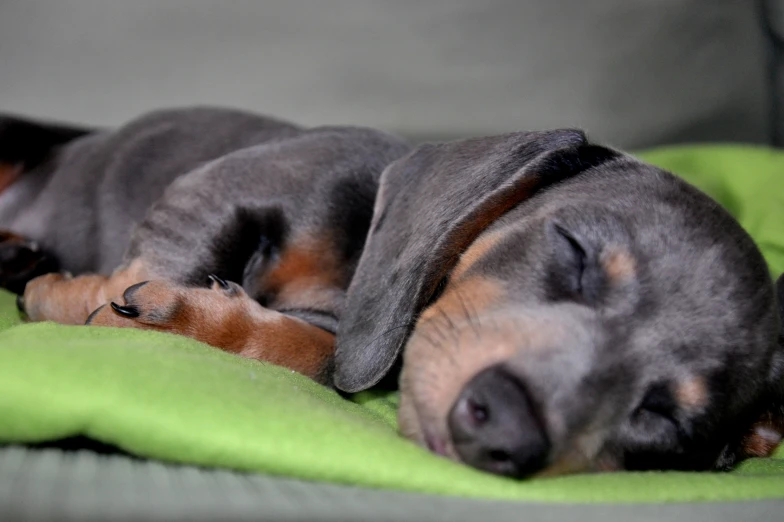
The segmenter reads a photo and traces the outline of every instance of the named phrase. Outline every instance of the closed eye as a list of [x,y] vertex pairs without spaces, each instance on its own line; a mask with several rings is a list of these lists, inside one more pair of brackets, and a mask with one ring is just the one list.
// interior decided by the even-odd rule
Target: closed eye
[[603,281],[595,256],[590,246],[583,238],[567,229],[559,223],[551,223],[549,230],[549,235],[553,251],[553,256],[550,262],[548,281],[548,292],[553,300],[569,300],[590,306],[597,302],[602,289]]
[[635,409],[631,413],[628,424],[619,431],[618,447],[622,449],[624,468],[630,470],[671,469],[690,469],[689,456],[684,445],[689,441],[689,434],[681,423],[678,406],[666,382],[659,382],[651,385]]
[[646,415],[651,415],[667,421],[677,428],[679,424],[677,417],[677,404],[668,386],[664,383],[655,383],[649,387],[641,402],[635,410],[634,416]]
[[570,251],[567,256],[572,267],[571,275],[567,278],[571,291],[576,295],[583,295],[584,291],[584,287],[583,280],[585,272],[587,255],[585,250],[576,238],[559,224],[555,226],[558,233],[562,236]]

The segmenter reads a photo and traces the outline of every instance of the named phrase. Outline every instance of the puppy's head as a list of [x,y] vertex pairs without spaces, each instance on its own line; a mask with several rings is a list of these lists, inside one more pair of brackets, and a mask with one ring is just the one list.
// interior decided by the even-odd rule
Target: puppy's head
[[525,133],[421,147],[384,172],[367,243],[350,288],[338,331],[335,385],[346,391],[364,390],[383,377],[403,349],[399,424],[404,434],[437,453],[487,471],[510,476],[614,469],[724,469],[746,455],[768,453],[778,442],[782,426],[780,384],[784,365],[775,292],[765,263],[751,239],[729,215],[714,202],[674,176],[609,149],[591,145],[579,131]]

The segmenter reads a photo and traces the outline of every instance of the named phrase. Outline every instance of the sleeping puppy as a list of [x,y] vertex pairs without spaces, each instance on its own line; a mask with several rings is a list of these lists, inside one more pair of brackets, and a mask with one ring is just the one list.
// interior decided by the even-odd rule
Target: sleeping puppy
[[[672,175],[612,149],[593,144],[578,130],[527,132],[416,147],[376,130],[347,127],[301,128],[280,121],[216,109],[159,111],[111,132],[66,129],[13,118],[0,122],[0,158],[15,180],[0,196],[0,225],[15,234],[15,253],[23,237],[79,277],[54,272],[29,281],[19,302],[30,320],[153,329],[190,336],[232,353],[283,365],[351,393],[376,385],[402,361],[400,427],[403,434],[440,455],[489,472],[514,477],[621,469],[727,469],[745,457],[770,455],[784,433],[784,350],[780,334],[782,283],[777,292],[760,252],[734,219],[715,202]],[[6,144],[19,142],[20,129],[27,129],[29,156],[14,153]],[[22,262],[27,272],[1,276],[18,282],[37,272]]]

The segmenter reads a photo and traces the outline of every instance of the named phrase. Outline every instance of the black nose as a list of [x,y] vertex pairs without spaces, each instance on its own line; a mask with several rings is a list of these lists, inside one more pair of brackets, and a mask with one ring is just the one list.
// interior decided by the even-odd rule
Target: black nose
[[479,373],[466,385],[449,413],[448,421],[455,449],[466,464],[496,474],[515,477],[525,476],[544,468],[550,448],[549,440],[535,411],[528,393],[522,381],[499,366],[493,366]]

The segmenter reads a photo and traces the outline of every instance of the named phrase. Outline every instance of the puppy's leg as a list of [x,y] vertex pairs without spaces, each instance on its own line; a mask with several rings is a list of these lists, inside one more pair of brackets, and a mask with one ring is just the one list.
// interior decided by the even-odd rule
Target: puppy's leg
[[90,316],[87,323],[96,326],[130,327],[168,332],[188,336],[231,353],[287,367],[318,381],[325,383],[334,348],[334,335],[297,318],[263,307],[248,296],[240,286],[214,277],[211,288],[191,288],[160,280],[139,283],[127,288],[122,298],[101,307]]
[[83,325],[91,312],[115,298],[119,297],[128,286],[150,278],[152,274],[141,260],[136,260],[126,268],[117,271],[110,277],[94,274],[72,277],[66,274],[52,273],[35,278],[26,285],[23,296],[18,302],[30,321],[53,321],[64,324]]

